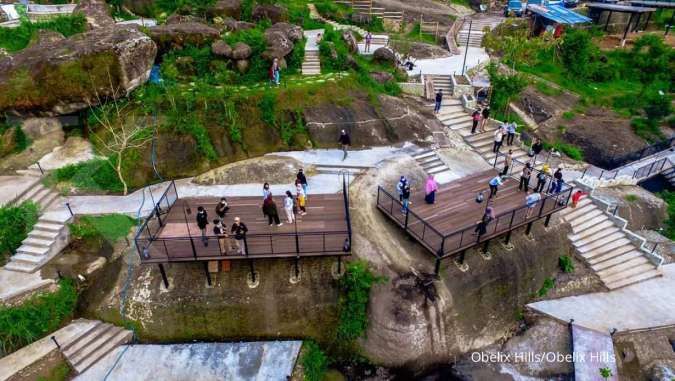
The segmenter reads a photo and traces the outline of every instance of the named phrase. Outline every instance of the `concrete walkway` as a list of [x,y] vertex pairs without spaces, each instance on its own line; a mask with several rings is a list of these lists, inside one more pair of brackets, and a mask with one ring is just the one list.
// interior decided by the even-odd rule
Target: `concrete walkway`
[[[592,188],[604,186],[623,185],[633,185],[647,177],[668,169],[675,163],[675,151],[671,150],[665,150],[624,165],[613,170],[604,170],[593,165],[589,165],[583,174],[583,178],[579,178],[578,181]],[[652,163],[656,163],[665,158],[670,159],[663,164],[663,168],[659,162],[659,168],[653,167],[650,172],[649,167]],[[635,172],[643,167],[642,173],[634,177]]]
[[572,332],[574,355],[574,379],[588,381],[603,381],[599,370],[602,368],[608,368],[612,375],[605,381],[618,381],[618,373],[612,337],[607,333],[602,333],[584,328],[574,324],[572,326]]
[[418,75],[421,73],[425,75],[429,74],[444,75],[461,74],[465,53],[467,57],[466,62],[466,71],[489,60],[489,57],[483,48],[469,47],[468,52],[464,49],[461,49],[461,54],[448,57],[431,59],[420,59],[416,61],[413,70],[407,72],[409,76]]
[[605,333],[609,332],[615,328],[619,331],[625,331],[657,327],[675,324],[675,264],[661,266],[663,276],[616,290],[608,292],[589,294],[527,304],[529,308],[564,322],[574,319],[577,325]]
[[[228,380],[246,381],[251,380],[286,381],[292,373],[302,342],[298,341],[273,341],[268,342],[214,343],[121,346],[104,357],[97,363],[74,380],[81,381],[99,380],[118,381],[139,381],[152,380],[175,381],[191,380],[195,381]],[[108,377],[104,378],[109,371]]]

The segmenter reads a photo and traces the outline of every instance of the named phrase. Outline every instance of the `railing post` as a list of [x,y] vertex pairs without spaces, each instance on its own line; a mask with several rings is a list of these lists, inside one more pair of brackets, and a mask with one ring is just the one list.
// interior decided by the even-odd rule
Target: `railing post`
[[163,283],[166,289],[168,289],[169,285],[168,281],[164,267],[162,263],[159,263],[158,265],[162,277]]
[[601,180],[603,175],[604,175],[604,172],[606,171],[602,170],[600,175],[598,179]]
[[208,286],[212,286],[210,273],[208,267],[208,262],[206,261],[202,261],[204,269],[206,275],[207,281]]
[[73,216],[74,218],[74,214],[72,210],[69,202],[66,202],[65,205],[66,205],[69,212],[72,218]]
[[248,248],[246,235],[244,234],[243,238],[244,244],[244,249],[246,258],[247,257],[249,256],[249,252]]
[[190,236],[190,241],[194,259],[196,260],[197,258],[196,248],[194,244],[193,238],[194,237]]
[[435,264],[434,273],[436,277],[439,277],[441,261],[441,258],[438,256],[437,255],[435,262]]
[[533,225],[533,221],[532,221],[527,224],[525,235],[530,235],[532,226]]
[[551,217],[552,214],[548,214],[545,220],[545,222],[544,226],[547,227],[549,226],[549,224]]
[[[538,218],[540,218],[542,214],[544,207],[546,203],[546,200],[550,199],[550,196],[547,196],[540,201],[542,201],[542,205],[541,206],[538,214]],[[557,201],[554,201],[555,202],[557,203]],[[555,199],[557,200],[557,198]],[[555,209],[555,206],[554,207]]]
[[39,169],[41,174],[44,175],[44,171],[39,162],[38,160],[36,163],[36,164],[38,168]]
[[493,168],[496,168],[497,161],[499,156],[499,152],[497,152],[495,156],[494,162],[493,164]]
[[406,208],[406,212],[404,226],[404,230],[406,230],[408,229],[409,213],[409,208]]
[[249,263],[251,275],[251,279],[252,283],[256,283],[255,269],[254,268],[253,260],[249,260]]
[[587,170],[588,170],[588,167],[586,167],[582,173],[581,178],[584,178],[585,175]]
[[61,350],[61,346],[60,345],[56,339],[56,337],[55,336],[51,336],[50,338],[54,343],[59,351]]

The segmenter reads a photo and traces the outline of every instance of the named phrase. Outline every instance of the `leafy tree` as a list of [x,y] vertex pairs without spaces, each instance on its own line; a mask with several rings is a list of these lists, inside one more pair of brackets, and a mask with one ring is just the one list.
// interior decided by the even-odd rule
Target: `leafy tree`
[[587,78],[590,74],[590,65],[594,58],[596,49],[592,42],[591,36],[587,31],[579,29],[568,29],[564,35],[561,43],[559,49],[560,58],[566,69],[572,76],[580,78]]
[[646,87],[643,93],[642,100],[644,107],[643,107],[648,120],[653,123],[658,123],[664,118],[671,114],[672,110],[671,100],[668,94],[668,84],[661,82],[654,82],[654,83]]
[[667,81],[671,80],[675,69],[675,51],[664,43],[660,36],[649,34],[639,38],[634,44],[629,57],[633,67],[643,83],[649,83],[653,81]]
[[505,113],[512,98],[517,96],[526,86],[527,82],[521,75],[515,74],[512,75],[500,72],[498,68],[495,64],[490,64],[487,69],[492,87],[492,92],[490,102],[490,106],[494,112],[501,113]]

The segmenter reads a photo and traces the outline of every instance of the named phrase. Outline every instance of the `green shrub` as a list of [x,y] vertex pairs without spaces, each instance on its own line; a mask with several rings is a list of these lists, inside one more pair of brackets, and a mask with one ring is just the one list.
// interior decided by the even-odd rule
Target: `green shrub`
[[560,57],[563,64],[572,76],[579,78],[586,78],[591,74],[590,65],[596,53],[597,48],[593,45],[590,33],[584,30],[572,28],[564,33],[559,50]]
[[562,271],[566,273],[572,273],[574,270],[574,264],[571,257],[567,256],[568,255],[564,255],[559,257],[559,266]]
[[59,282],[59,288],[57,292],[39,294],[31,297],[20,305],[9,307],[0,305],[0,356],[4,356],[45,336],[59,328],[73,315],[77,300],[77,292],[74,282],[68,279],[64,279]]
[[372,273],[366,261],[354,261],[347,265],[345,273],[339,282],[339,286],[342,291],[339,302],[339,321],[337,329],[337,341],[342,343],[349,344],[364,334],[368,325],[368,319],[367,310],[371,288],[374,284],[384,280]]
[[242,30],[226,35],[224,39],[231,47],[238,42],[246,43],[252,50],[252,55],[249,61],[249,67],[244,74],[236,74],[238,82],[242,84],[252,84],[257,82],[266,81],[269,77],[270,62],[262,58],[262,54],[266,49],[266,44],[264,36],[264,32],[270,25],[268,21],[264,21],[257,24],[255,28]]
[[575,118],[575,113],[571,111],[566,111],[562,113],[562,118],[566,120],[571,120]]
[[4,264],[9,255],[13,254],[27,236],[37,222],[39,215],[39,206],[32,202],[24,202],[19,205],[11,205],[0,207],[0,263]]
[[660,140],[664,138],[663,134],[660,129],[658,125],[653,121],[645,118],[638,117],[631,119],[631,126],[636,135],[648,142],[655,142]]
[[42,21],[31,22],[26,18],[22,18],[20,25],[15,28],[0,28],[0,47],[12,52],[21,50],[27,46],[38,30],[51,30],[62,34],[67,37],[84,32],[86,28],[86,20],[83,14],[78,13],[76,14],[59,16]]
[[536,87],[538,91],[545,95],[552,96],[557,96],[562,94],[562,90],[558,88],[553,87],[544,82],[540,81],[536,82]]
[[[574,145],[558,141],[552,144],[548,143],[544,143],[544,148],[548,150],[555,150],[560,152],[564,154],[573,160],[582,161],[584,156],[582,149]],[[563,129],[564,129],[564,126],[559,126]]]
[[75,239],[82,240],[104,240],[108,242],[113,243],[126,236],[134,225],[136,221],[132,218],[126,215],[118,214],[112,214],[103,216],[84,216],[77,219],[77,221],[69,226],[71,234]]
[[542,297],[546,296],[551,289],[555,286],[553,278],[546,278],[541,288],[537,291],[537,296]]
[[322,381],[327,369],[328,363],[328,358],[316,343],[312,341],[308,341],[304,343],[306,350],[301,359],[301,363],[303,368],[305,381]]
[[487,69],[493,89],[490,101],[490,106],[493,112],[503,112],[505,113],[511,100],[516,97],[524,89],[527,84],[526,80],[521,75],[507,75],[499,73],[496,65],[491,62]]
[[624,196],[624,199],[628,202],[636,202],[638,200],[638,196],[634,194],[628,194]]
[[659,192],[659,196],[666,202],[667,206],[667,217],[664,223],[665,227],[663,233],[667,237],[672,240],[675,240],[675,192],[667,191]]
[[80,190],[88,192],[99,192],[103,191],[116,192],[123,192],[123,185],[120,181],[109,160],[105,159],[93,159],[84,162],[68,165],[60,168],[54,171],[47,177],[46,182],[49,185],[66,182]]

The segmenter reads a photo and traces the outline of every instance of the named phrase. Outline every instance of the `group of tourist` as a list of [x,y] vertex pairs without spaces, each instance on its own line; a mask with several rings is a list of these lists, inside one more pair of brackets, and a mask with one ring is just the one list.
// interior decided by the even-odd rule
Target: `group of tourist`
[[[410,184],[408,180],[405,176],[401,176],[398,183],[396,187],[402,207],[401,212],[406,214],[409,209],[410,203],[411,189]],[[438,189],[438,184],[435,179],[433,175],[429,174],[427,178],[425,184],[425,202],[428,204],[435,204],[435,196]]]
[[485,128],[489,119],[490,113],[490,106],[486,106],[483,108],[476,108],[472,114],[472,127],[471,134],[475,134],[477,127],[481,133],[485,132]]
[[[223,197],[215,208],[215,214],[219,217],[213,220],[213,233],[218,239],[221,253],[224,254],[235,249],[238,254],[246,254],[243,242],[248,231],[247,227],[238,216],[234,218],[234,222],[229,230],[223,224],[227,213],[230,209],[227,199]],[[295,196],[289,189],[285,193],[283,207],[289,224],[296,222],[296,215],[303,216],[307,214],[306,205],[307,201],[308,181],[301,167],[295,178]],[[269,226],[282,226],[283,224],[280,220],[278,210],[271,191],[269,183],[265,182],[262,189],[262,195],[263,199],[262,208],[263,215],[267,217]],[[207,229],[209,222],[208,213],[203,206],[199,206],[196,215],[196,222],[201,232],[202,240],[205,246],[208,246]]]
[[516,133],[517,126],[515,122],[507,123],[504,123],[497,128],[494,133],[494,143],[492,152],[495,153],[499,152],[502,146],[506,141],[506,145],[509,146],[513,145]]

